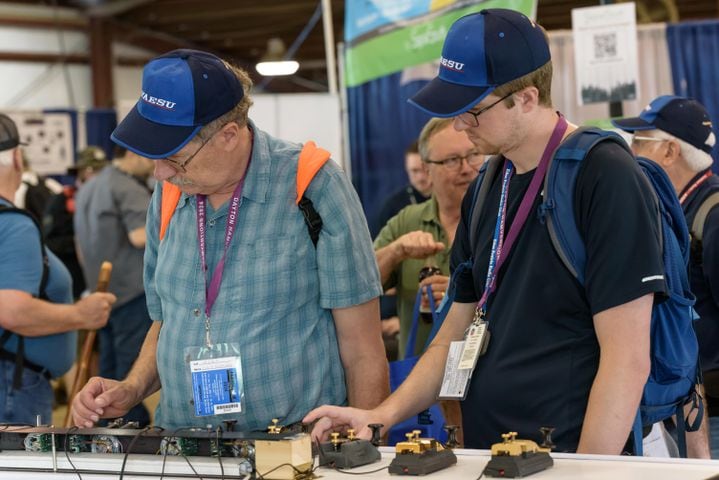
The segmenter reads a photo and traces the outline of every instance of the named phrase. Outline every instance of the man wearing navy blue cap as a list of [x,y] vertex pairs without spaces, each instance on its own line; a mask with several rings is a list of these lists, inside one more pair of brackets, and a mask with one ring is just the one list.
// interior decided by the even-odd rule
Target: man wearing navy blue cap
[[[304,421],[319,419],[313,434],[321,436],[333,425],[350,424],[367,436],[367,423],[382,423],[388,427],[433,403],[439,393],[451,343],[468,337],[477,342],[464,342],[469,359],[466,395],[462,407],[465,447],[488,448],[507,430],[540,441],[539,426],[555,426],[553,437],[559,451],[619,454],[627,441],[649,371],[649,327],[654,294],[665,291],[653,197],[630,153],[612,142],[603,142],[586,154],[577,177],[574,195],[574,214],[588,253],[583,287],[555,252],[544,217],[538,214],[543,201],[539,192],[545,176],[541,173],[558,144],[576,129],[551,107],[552,62],[544,30],[521,13],[503,9],[489,9],[460,18],[450,28],[442,50],[439,75],[410,100],[415,106],[437,117],[454,117],[454,128],[465,132],[481,153],[504,156],[495,175],[482,181],[488,188],[484,204],[474,206],[480,216],[475,232],[469,232],[472,194],[466,194],[452,252],[452,271],[473,257],[473,268],[455,276],[456,296],[440,331],[405,383],[379,407],[369,412],[328,406],[311,412]],[[485,353],[478,347],[488,339]]]
[[251,82],[247,74],[209,53],[178,49],[148,62],[143,73],[143,90],[136,105],[112,134],[113,141],[142,156],[155,159],[155,177],[163,184],[154,191],[147,218],[144,282],[149,312],[153,322],[137,361],[125,381],[91,378],[72,406],[77,426],[90,426],[101,417],[118,417],[149,394],[163,388],[154,423],[165,428],[220,426],[224,421],[234,421],[236,431],[265,430],[274,417],[283,425],[298,423],[311,408],[326,403],[374,407],[388,392],[387,368],[381,337],[378,304],[381,286],[366,222],[359,201],[345,174],[330,160],[319,169],[304,195],[311,200],[323,223],[315,246],[296,202],[300,145],[274,138],[257,128],[248,116]]
[[655,99],[636,117],[611,121],[615,126],[632,134],[632,148],[637,155],[651,159],[662,167],[668,175],[680,200],[691,235],[692,244],[689,269],[690,287],[696,298],[695,308],[701,318],[695,324],[703,373],[706,401],[710,427],[712,450],[712,458],[719,458],[719,347],[719,249],[719,191],[719,177],[712,173],[713,160],[711,153],[716,141],[711,118],[701,103],[693,99],[669,95],[664,95]]

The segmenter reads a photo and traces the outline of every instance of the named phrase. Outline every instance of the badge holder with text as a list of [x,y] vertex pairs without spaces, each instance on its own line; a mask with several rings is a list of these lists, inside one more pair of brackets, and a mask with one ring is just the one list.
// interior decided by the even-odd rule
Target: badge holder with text
[[199,417],[217,415],[242,413],[243,409],[244,394],[242,369],[239,343],[220,343],[195,347],[187,347],[184,351],[184,357],[187,365],[186,370],[191,379],[194,409],[194,414]]

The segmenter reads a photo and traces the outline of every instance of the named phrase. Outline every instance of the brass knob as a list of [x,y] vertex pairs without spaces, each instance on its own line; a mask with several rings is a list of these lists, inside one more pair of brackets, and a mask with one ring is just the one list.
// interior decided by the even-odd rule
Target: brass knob
[[349,440],[353,440],[356,438],[354,429],[348,429],[347,432],[347,437]]

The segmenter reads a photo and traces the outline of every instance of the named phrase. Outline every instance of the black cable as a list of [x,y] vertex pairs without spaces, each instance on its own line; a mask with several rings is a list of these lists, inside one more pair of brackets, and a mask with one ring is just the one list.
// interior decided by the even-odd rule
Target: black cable
[[222,454],[221,435],[222,429],[218,426],[216,429],[216,439],[218,451],[218,459],[220,467],[221,473],[221,480],[225,479],[224,467],[222,461]]
[[305,475],[313,472],[314,468],[308,472],[304,472],[299,470],[293,465],[289,463],[284,463],[279,465],[278,465],[267,471],[263,473],[256,471],[256,479],[261,480],[265,479],[265,476],[281,468],[288,466],[294,470],[296,475]]
[[65,434],[64,441],[64,452],[67,460],[75,473],[76,473],[80,480],[82,480],[82,476],[78,470],[75,466],[70,458],[68,450],[68,440],[70,436],[71,432],[78,431],[78,426],[74,426],[69,428]]
[[185,459],[195,476],[201,480],[203,480],[203,476],[202,478],[200,475],[195,469],[191,463],[189,459],[186,455],[182,454],[181,456]]
[[484,475],[485,472],[487,468],[487,465],[485,465],[485,466],[480,473],[476,480],[480,480]]
[[145,433],[154,427],[147,426],[141,430],[136,433],[127,448],[124,454],[123,460],[120,471],[119,480],[122,480],[124,476],[124,473],[127,461],[132,448],[138,439]]
[[[165,469],[168,452],[169,447],[166,443],[165,449],[163,455],[163,459],[160,477],[160,480],[162,480],[164,476]],[[163,437],[166,438],[168,437]]]
[[352,472],[344,470],[334,467],[333,468],[336,472],[349,475],[364,475],[376,473],[385,470],[389,468],[389,464],[388,466],[382,467],[381,468],[369,471],[361,472]]

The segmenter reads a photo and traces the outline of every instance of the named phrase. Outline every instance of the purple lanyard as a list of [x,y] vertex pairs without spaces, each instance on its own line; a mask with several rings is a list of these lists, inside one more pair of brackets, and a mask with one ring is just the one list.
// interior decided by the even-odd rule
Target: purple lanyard
[[227,219],[225,233],[225,238],[223,254],[216,267],[209,284],[207,282],[206,237],[206,196],[201,194],[196,195],[197,203],[197,229],[202,270],[204,278],[206,303],[205,308],[206,344],[211,346],[210,335],[210,317],[213,306],[219,294],[227,253],[236,228],[244,181],[249,167],[249,162],[245,173],[233,192],[230,202]]
[[506,240],[504,237],[507,208],[507,200],[510,180],[514,170],[513,164],[509,161],[505,160],[504,172],[499,206],[484,291],[476,307],[475,314],[475,319],[483,319],[485,316],[488,298],[496,289],[496,282],[497,274],[508,256],[521,230],[527,219],[532,206],[543,182],[552,155],[561,142],[568,125],[565,118],[559,113],[559,118],[542,155],[541,159],[528,188],[524,195],[517,213],[511,225]]

